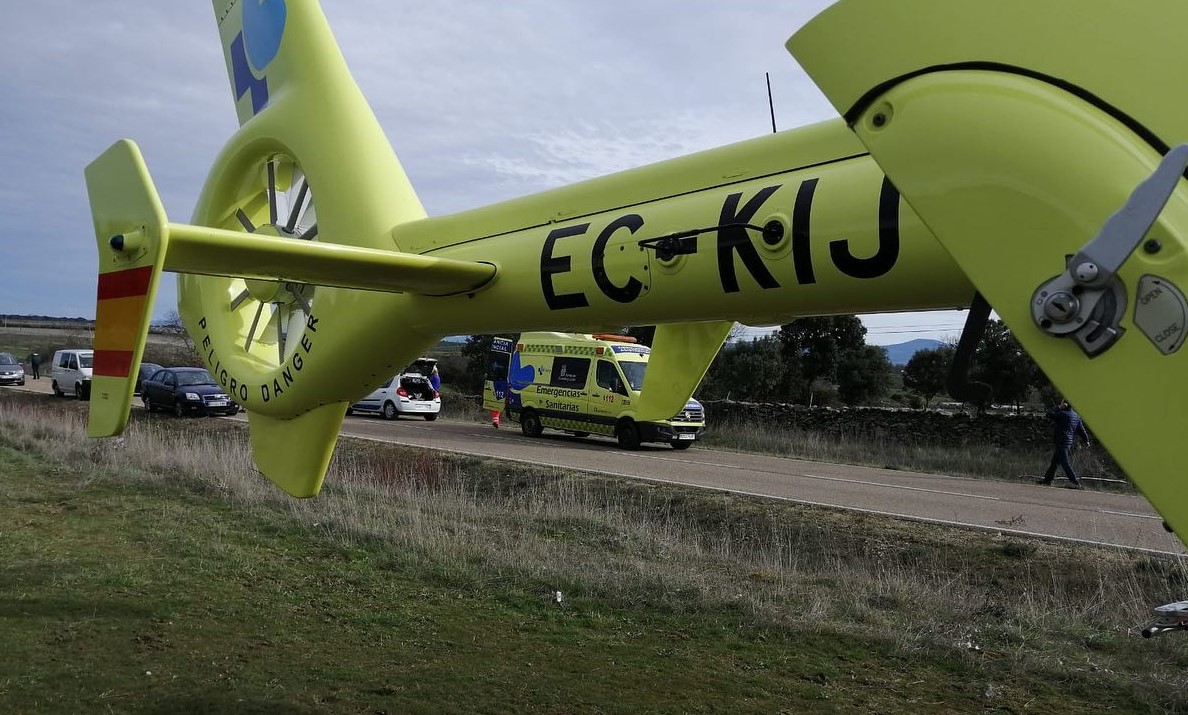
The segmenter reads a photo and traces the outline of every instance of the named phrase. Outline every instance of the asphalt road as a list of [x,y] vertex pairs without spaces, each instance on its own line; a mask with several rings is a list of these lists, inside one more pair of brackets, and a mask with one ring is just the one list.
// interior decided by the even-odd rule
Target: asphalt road
[[498,430],[486,425],[438,420],[432,423],[409,417],[390,422],[371,417],[347,417],[342,434],[584,471],[851,509],[934,522],[978,527],[1009,533],[1047,536],[1173,553],[1188,553],[1176,537],[1163,530],[1160,518],[1143,496],[1039,486],[1030,483],[1006,482],[843,465],[696,448],[681,452],[664,445],[645,445],[640,451],[624,451],[608,439],[576,438],[547,430],[542,438],[525,438],[514,424]]
[[[870,512],[931,522],[969,526],[1022,535],[1035,535],[1188,555],[1183,543],[1162,528],[1161,519],[1143,496],[1039,486],[1029,483],[977,479],[852,466],[696,448],[681,452],[662,445],[646,445],[638,451],[623,451],[608,439],[574,437],[549,431],[539,438],[527,438],[510,422],[498,431],[488,425],[440,420],[429,422],[411,416],[390,422],[374,417],[346,417],[343,435],[564,468]],[[49,393],[49,380],[28,381],[25,389]]]

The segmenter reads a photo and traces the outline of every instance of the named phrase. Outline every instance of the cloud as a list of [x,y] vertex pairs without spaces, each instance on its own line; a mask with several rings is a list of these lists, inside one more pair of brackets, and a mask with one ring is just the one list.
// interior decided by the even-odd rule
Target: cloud
[[728,143],[739,138],[736,131],[731,131],[720,123],[683,112],[659,122],[634,122],[586,121],[551,131],[543,130],[513,138],[520,151],[513,152],[501,147],[493,147],[486,155],[468,155],[467,163],[479,170],[490,171],[510,179],[544,188],[559,186],[649,164]]
[[[734,142],[770,131],[764,73],[770,73],[777,119],[781,130],[829,118],[835,113],[783,47],[788,36],[830,3],[826,0],[683,1],[677,13],[670,5],[612,0],[594,3],[529,0],[508,3],[456,0],[417,4],[372,0],[324,3],[323,8],[348,64],[429,211],[435,215],[472,208]],[[171,220],[188,221],[212,162],[237,125],[211,5],[150,0],[40,0],[5,7],[6,38],[0,53],[0,245],[7,257],[0,283],[0,301],[5,312],[93,316],[97,258],[82,173],[84,166],[114,141],[127,136],[139,143]],[[162,317],[176,305],[172,278],[167,278],[155,305]]]

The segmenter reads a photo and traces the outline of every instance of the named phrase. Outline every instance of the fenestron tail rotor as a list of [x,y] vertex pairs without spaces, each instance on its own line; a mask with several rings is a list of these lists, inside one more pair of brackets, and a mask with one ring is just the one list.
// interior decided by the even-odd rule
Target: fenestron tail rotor
[[[244,351],[267,361],[281,365],[296,349],[304,324],[313,313],[316,291],[314,286],[301,282],[246,279],[229,279],[227,309],[240,325],[240,345]],[[305,241],[317,241],[317,219],[314,193],[305,174],[293,157],[276,153],[265,160],[254,180],[248,183],[228,227],[254,234]]]

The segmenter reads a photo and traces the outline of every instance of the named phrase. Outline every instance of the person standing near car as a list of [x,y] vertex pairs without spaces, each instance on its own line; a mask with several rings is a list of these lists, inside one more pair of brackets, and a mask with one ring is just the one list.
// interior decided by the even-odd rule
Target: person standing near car
[[34,352],[29,355],[28,361],[30,365],[31,375],[33,379],[39,379],[39,367],[41,360],[39,353]]
[[1068,488],[1081,489],[1081,483],[1069,461],[1069,454],[1078,436],[1087,447],[1089,443],[1089,435],[1081,419],[1067,401],[1062,401],[1058,406],[1048,411],[1047,416],[1053,423],[1053,435],[1054,451],[1047,470],[1041,479],[1037,480],[1038,484],[1046,485],[1051,484],[1058,466],[1063,470],[1069,481]]
[[429,378],[430,385],[435,392],[440,392],[441,380],[437,366],[435,365],[432,369]]

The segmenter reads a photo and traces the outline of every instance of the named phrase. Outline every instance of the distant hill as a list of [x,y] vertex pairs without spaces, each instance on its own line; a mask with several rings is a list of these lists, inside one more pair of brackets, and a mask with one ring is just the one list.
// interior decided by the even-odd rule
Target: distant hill
[[916,352],[922,350],[935,349],[945,344],[940,341],[929,339],[914,339],[906,342],[890,345],[881,346],[886,350],[889,361],[894,365],[901,366],[906,364]]

